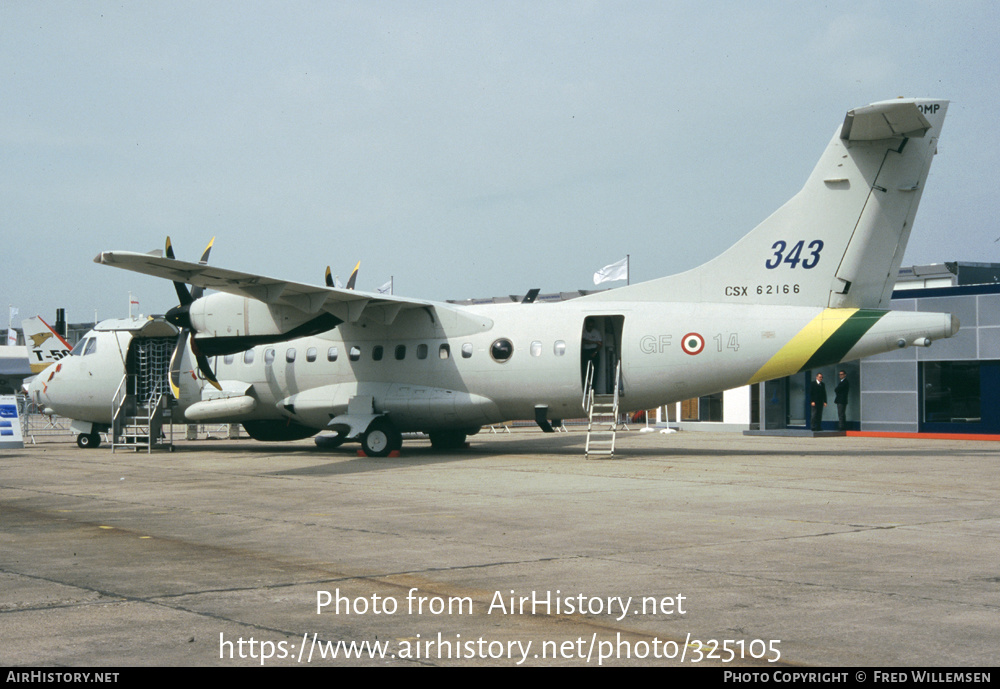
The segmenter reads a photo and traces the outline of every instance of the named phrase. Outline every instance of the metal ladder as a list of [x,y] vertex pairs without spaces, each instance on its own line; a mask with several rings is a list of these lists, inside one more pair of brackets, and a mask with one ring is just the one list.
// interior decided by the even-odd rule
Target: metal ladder
[[621,376],[621,364],[619,360],[615,372],[615,384],[613,394],[609,395],[595,395],[593,388],[594,367],[592,363],[588,364],[588,368],[583,405],[588,414],[588,425],[585,449],[585,456],[589,459],[592,455],[613,457],[614,453],[616,434],[618,429],[619,403],[619,392]]
[[[154,447],[163,447],[173,451],[173,432],[171,419],[170,394],[167,390],[167,371],[171,350],[171,343],[168,337],[133,341],[135,373],[124,375],[113,399],[111,437],[112,453],[118,448],[126,447],[135,451],[143,449],[150,453]],[[165,425],[168,430],[169,438],[164,436]]]

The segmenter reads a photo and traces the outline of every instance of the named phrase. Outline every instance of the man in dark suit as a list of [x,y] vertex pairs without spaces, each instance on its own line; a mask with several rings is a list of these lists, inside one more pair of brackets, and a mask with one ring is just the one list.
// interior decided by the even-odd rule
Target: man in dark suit
[[827,404],[827,395],[822,374],[818,372],[814,382],[810,385],[811,423],[811,427],[813,431],[820,431],[822,419],[823,410]]
[[838,412],[838,430],[846,430],[846,408],[848,403],[850,384],[847,378],[847,374],[844,370],[840,370],[838,374],[839,380],[835,388],[835,402]]

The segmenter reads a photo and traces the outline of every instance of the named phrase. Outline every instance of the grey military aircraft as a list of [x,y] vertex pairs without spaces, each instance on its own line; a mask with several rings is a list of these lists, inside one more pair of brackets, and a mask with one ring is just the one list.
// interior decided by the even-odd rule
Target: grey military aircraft
[[[165,316],[178,331],[170,372],[177,410],[189,422],[241,422],[252,437],[263,440],[298,439],[329,429],[340,440],[359,439],[367,454],[381,456],[401,447],[403,432],[426,431],[435,447],[457,447],[483,426],[511,419],[534,419],[547,431],[553,420],[580,417],[588,392],[618,396],[621,412],[645,409],[908,346],[924,346],[958,332],[958,320],[950,314],[888,311],[887,307],[949,103],[938,99],[895,99],[849,110],[801,191],[719,257],[687,272],[558,302],[461,305],[299,283],[210,266],[205,253],[200,263],[177,260],[172,253],[102,252],[96,262],[174,281],[181,303]],[[81,438],[109,424],[109,400],[123,372],[127,345],[111,343],[112,331],[97,329],[54,372],[41,376],[31,390],[41,404],[80,420]],[[583,344],[586,331],[598,331],[597,348]]]

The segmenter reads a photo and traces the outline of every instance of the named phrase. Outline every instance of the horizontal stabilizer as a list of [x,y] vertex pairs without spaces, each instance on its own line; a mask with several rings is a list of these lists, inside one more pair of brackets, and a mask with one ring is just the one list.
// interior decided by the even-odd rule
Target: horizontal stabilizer
[[841,134],[841,139],[853,141],[872,141],[897,137],[923,137],[931,127],[930,122],[925,118],[918,105],[911,100],[885,101],[850,110],[846,115]]

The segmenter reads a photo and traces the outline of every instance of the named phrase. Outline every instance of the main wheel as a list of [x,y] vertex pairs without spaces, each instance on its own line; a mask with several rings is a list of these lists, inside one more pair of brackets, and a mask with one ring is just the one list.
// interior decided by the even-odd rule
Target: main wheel
[[78,447],[85,449],[95,449],[99,447],[101,443],[100,433],[95,432],[90,434],[79,434],[76,440]]
[[362,439],[362,447],[366,455],[370,457],[386,457],[394,450],[398,450],[401,446],[402,439],[400,434],[392,423],[384,418],[377,418],[370,424]]
[[439,450],[451,450],[460,449],[465,446],[467,436],[466,433],[459,431],[437,431],[428,433],[432,447]]
[[315,444],[322,449],[335,449],[344,443],[347,439],[345,433],[339,433],[335,435],[317,435],[314,440]]

